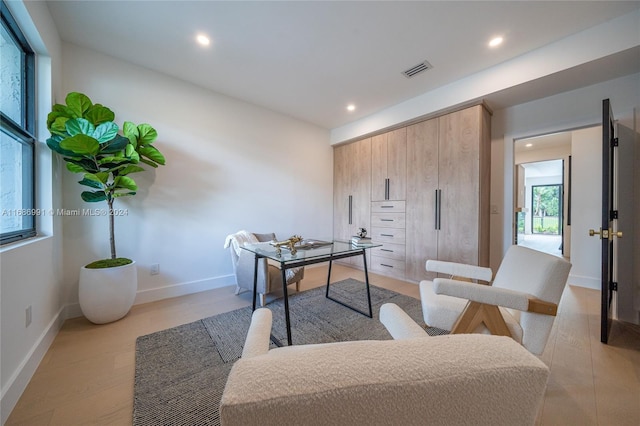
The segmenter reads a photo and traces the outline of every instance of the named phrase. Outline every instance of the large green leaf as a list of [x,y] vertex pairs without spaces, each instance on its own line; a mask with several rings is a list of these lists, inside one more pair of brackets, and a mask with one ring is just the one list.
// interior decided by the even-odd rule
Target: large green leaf
[[117,124],[113,122],[104,122],[96,127],[93,133],[93,137],[101,143],[107,142],[113,139],[117,134],[119,129]]
[[72,113],[75,118],[80,118],[84,116],[84,113],[88,111],[92,105],[91,100],[85,95],[81,93],[76,92],[72,92],[67,95],[65,100],[68,108]]
[[154,146],[150,146],[139,147],[138,151],[139,153],[158,164],[163,165],[165,164],[165,159],[162,153],[159,152]]
[[100,152],[103,154],[114,154],[121,151],[125,149],[129,143],[129,139],[117,134],[112,139],[100,145]]
[[100,104],[95,104],[85,113],[85,118],[92,122],[96,126],[103,123],[115,120],[115,115],[113,111],[106,107]]
[[157,137],[157,131],[150,125],[145,123],[137,126],[139,132],[138,145],[144,145],[151,144]]
[[82,168],[84,172],[95,173],[99,172],[98,168],[95,162],[90,159],[86,158],[64,158],[65,161],[69,163],[74,164]]
[[63,140],[59,145],[63,148],[73,152],[76,154],[93,156],[97,154],[100,148],[98,141],[91,137],[83,134],[78,134],[70,138]]
[[110,156],[106,157],[103,157],[97,162],[101,165],[114,164],[118,165],[119,164],[126,163],[130,162],[130,160],[123,157]]
[[73,151],[66,150],[61,147],[60,148],[60,143],[63,139],[64,138],[58,135],[54,135],[54,136],[46,140],[47,146],[52,150],[62,155],[67,156],[74,156],[76,155]]
[[85,173],[86,171],[85,169],[78,165],[73,163],[67,162],[66,165],[67,170],[68,170],[73,173]]
[[60,116],[54,120],[49,128],[52,134],[57,134],[63,136],[68,136],[66,128],[66,123],[69,119],[68,117]]
[[114,183],[115,187],[118,188],[129,189],[127,190],[136,191],[137,189],[137,185],[133,179],[127,176],[119,176],[115,178]]
[[103,185],[99,182],[94,180],[86,179],[88,178],[84,178],[80,181],[77,182],[81,185],[82,185],[97,189],[102,189]]
[[86,202],[96,202],[105,201],[107,198],[106,193],[103,191],[97,191],[93,192],[85,191],[81,193],[81,198]]
[[118,171],[118,176],[123,176],[131,173],[135,173],[144,171],[145,169],[139,166],[133,165],[129,165]]
[[158,164],[157,164],[154,162],[145,158],[140,158],[140,160],[139,161],[144,163],[154,168],[158,168]]
[[113,194],[113,198],[116,198],[124,196],[135,196],[136,194],[136,192],[132,192],[122,193],[121,192],[119,193],[117,192]]
[[87,120],[83,118],[75,118],[73,119],[69,119],[65,124],[67,133],[71,136],[82,134],[94,137],[94,133],[95,127]]

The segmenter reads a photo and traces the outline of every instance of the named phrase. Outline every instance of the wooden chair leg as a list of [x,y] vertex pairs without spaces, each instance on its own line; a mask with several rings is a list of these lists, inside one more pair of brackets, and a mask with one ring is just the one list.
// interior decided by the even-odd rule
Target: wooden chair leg
[[299,292],[300,285],[300,281],[302,280],[300,280],[295,283],[296,287],[296,292]]
[[264,307],[266,303],[266,299],[265,294],[259,294],[259,299],[261,308],[262,307]]
[[451,332],[452,334],[473,333],[477,326],[483,323],[492,334],[512,337],[498,306],[484,304],[477,302],[470,301],[467,305],[454,325]]

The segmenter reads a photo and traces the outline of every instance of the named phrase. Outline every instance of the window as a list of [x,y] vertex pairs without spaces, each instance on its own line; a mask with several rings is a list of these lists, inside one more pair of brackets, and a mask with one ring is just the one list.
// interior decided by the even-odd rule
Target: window
[[561,199],[562,191],[561,185],[533,185],[532,190],[532,233],[537,234],[545,234],[560,235],[562,228],[562,197]]
[[34,173],[35,169],[35,140],[33,136],[35,123],[35,90],[34,53],[31,49],[4,2],[0,2],[2,26],[0,36],[0,243],[3,244],[35,236],[35,218],[36,214],[35,203]]

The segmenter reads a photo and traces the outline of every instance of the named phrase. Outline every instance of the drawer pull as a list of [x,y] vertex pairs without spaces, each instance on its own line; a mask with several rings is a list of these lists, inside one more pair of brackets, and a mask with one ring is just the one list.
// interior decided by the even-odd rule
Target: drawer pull
[[380,206],[380,208],[394,208],[394,206],[392,205],[384,205]]
[[395,235],[391,234],[380,234],[381,236],[388,237],[392,237]]
[[380,249],[380,251],[391,252],[393,252],[393,250],[387,249]]
[[391,219],[379,219],[383,222],[392,222],[395,220]]
[[390,268],[394,268],[393,267],[392,265],[383,264],[379,264],[382,266]]

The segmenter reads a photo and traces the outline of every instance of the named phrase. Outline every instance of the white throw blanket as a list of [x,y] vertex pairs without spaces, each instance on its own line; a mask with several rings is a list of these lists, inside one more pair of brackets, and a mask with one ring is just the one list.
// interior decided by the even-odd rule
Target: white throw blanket
[[224,248],[228,248],[232,246],[237,255],[240,256],[242,248],[245,244],[251,244],[259,242],[255,235],[245,230],[240,230],[234,234],[228,235],[225,240]]

